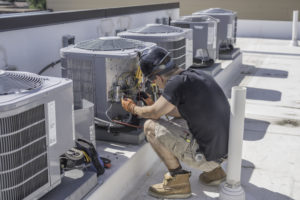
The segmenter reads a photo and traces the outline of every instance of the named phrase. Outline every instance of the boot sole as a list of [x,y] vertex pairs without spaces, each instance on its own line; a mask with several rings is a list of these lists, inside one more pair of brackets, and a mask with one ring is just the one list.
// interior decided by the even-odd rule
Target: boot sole
[[148,194],[153,197],[157,198],[172,199],[185,199],[191,197],[192,195],[191,193],[187,194],[179,194],[165,195],[161,195],[154,193],[150,191],[148,191]]

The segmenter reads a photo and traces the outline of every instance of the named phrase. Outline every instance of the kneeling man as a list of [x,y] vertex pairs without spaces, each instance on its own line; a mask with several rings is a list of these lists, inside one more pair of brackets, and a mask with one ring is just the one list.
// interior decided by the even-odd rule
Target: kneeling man
[[[144,131],[149,142],[162,161],[163,161],[169,172],[165,174],[163,183],[152,185],[148,191],[150,195],[159,198],[187,198],[191,196],[191,189],[189,179],[191,173],[182,168],[180,161],[185,163],[189,166],[203,171],[199,178],[201,182],[207,185],[217,185],[225,180],[226,175],[220,165],[223,160],[227,158],[228,147],[230,109],[228,101],[222,90],[212,77],[197,69],[190,68],[186,70],[182,70],[176,66],[170,56],[169,52],[162,48],[156,47],[150,51],[141,55],[140,64],[144,77],[157,85],[164,92],[154,104],[147,95],[143,94],[142,97],[147,106],[141,107],[136,105],[133,100],[126,98],[122,99],[122,105],[125,110],[143,118],[148,118],[144,125]],[[159,119],[164,115],[174,116],[172,120]]]

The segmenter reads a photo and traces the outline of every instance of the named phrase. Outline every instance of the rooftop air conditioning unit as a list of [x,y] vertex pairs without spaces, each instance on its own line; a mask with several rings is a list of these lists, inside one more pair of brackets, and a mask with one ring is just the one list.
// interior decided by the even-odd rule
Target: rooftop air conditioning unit
[[[73,80],[73,85],[75,108],[82,108],[82,98],[94,103],[96,125],[101,126],[106,126],[108,132],[114,132],[119,133],[121,130],[126,132],[125,128],[120,124],[131,124],[133,121],[132,116],[121,108],[120,100],[122,96],[129,97],[135,99],[137,93],[140,88],[140,83],[141,73],[139,73],[139,53],[156,46],[154,43],[150,43],[117,37],[100,37],[102,38],[81,42],[73,46],[71,46],[61,49],[62,62],[65,69],[63,75]],[[96,138],[107,140],[118,140],[118,138],[103,138],[103,132],[99,133],[96,128]],[[105,121],[110,124],[100,124]],[[126,141],[130,143],[135,142]],[[114,123],[118,123],[118,126]],[[122,142],[127,142],[123,140]]]
[[218,59],[217,33],[217,27],[219,20],[207,15],[196,15],[192,16],[184,16],[177,20],[172,21],[170,25],[183,28],[188,28],[193,29],[193,61],[194,65],[208,66],[214,63],[215,60]]
[[233,11],[219,8],[211,8],[204,10],[193,13],[193,15],[208,15],[220,20],[220,22],[218,25],[218,36],[220,52],[221,53],[224,51],[233,50],[236,41],[237,21],[237,13]]
[[73,146],[75,137],[73,118],[73,106],[72,81],[65,79],[39,76],[31,73],[24,72],[0,71],[0,200],[7,200],[36,199],[42,196],[61,182],[60,156]]
[[176,65],[184,69],[192,65],[193,61],[193,53],[192,29],[184,29],[176,27],[166,25],[158,24],[148,24],[145,26],[140,28],[134,29],[119,33],[118,36],[126,38],[141,40],[143,41],[156,43],[157,45],[166,49],[170,52]]

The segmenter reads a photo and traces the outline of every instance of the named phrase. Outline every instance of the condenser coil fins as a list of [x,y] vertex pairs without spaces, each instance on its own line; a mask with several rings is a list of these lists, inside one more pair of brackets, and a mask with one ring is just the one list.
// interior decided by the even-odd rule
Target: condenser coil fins
[[74,145],[73,134],[74,132],[72,118],[72,82],[68,80],[57,78],[39,76],[28,72],[0,71],[0,200],[7,200],[36,199],[42,196],[61,182],[59,157],[66,151]]
[[146,26],[126,31],[127,32],[122,32],[118,34],[121,37],[135,39],[144,41],[149,42],[153,42],[157,44],[157,45],[166,49],[170,52],[175,64],[180,67],[184,69],[192,65],[192,53],[193,49],[192,36],[192,30],[179,28],[166,25],[158,24],[147,24]]
[[206,66],[213,64],[218,57],[218,53],[217,36],[217,27],[219,20],[207,15],[195,15],[191,16],[184,16],[177,20],[172,21],[170,25],[183,28],[189,28],[193,30],[193,64],[196,65],[200,64]]
[[220,20],[219,24],[218,25],[218,41],[220,53],[222,52],[220,51],[232,50],[234,45],[235,45],[236,40],[237,24],[237,13],[233,11],[219,8],[208,8],[210,9],[203,10],[193,13],[193,15],[208,15]]
[[110,109],[111,102],[120,101],[121,95],[123,93],[130,94],[135,89],[135,85],[131,80],[138,68],[139,60],[139,53],[151,48],[156,45],[154,43],[144,42],[137,40],[128,39],[119,37],[102,37],[100,38],[81,42],[73,46],[71,46],[61,49],[61,54],[66,71],[64,72],[65,76],[73,80],[74,100],[75,108],[82,108],[82,99],[85,99],[95,104],[95,116],[99,118],[108,120],[107,117],[108,115],[112,117],[116,115],[121,115],[125,112],[120,106],[114,106]]

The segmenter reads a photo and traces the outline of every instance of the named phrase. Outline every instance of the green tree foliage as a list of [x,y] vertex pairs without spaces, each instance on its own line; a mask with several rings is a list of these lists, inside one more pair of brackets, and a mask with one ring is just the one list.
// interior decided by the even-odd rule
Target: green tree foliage
[[30,8],[32,8],[44,10],[46,9],[46,0],[27,0],[28,4],[29,2]]

